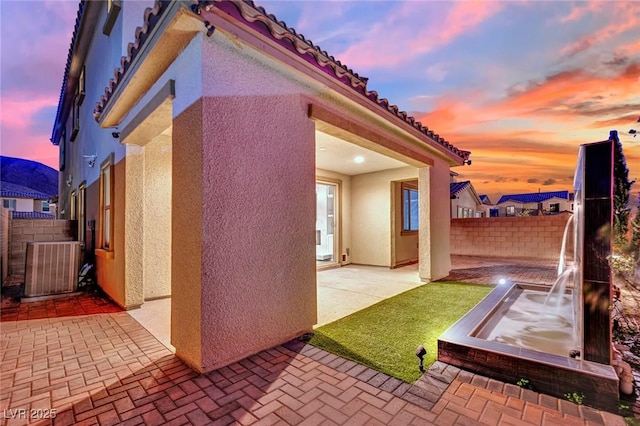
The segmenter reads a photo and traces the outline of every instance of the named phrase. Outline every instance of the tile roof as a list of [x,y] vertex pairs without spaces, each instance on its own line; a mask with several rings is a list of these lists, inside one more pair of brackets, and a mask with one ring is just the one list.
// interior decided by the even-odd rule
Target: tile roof
[[450,196],[453,198],[457,196],[458,194],[471,185],[470,181],[462,181],[464,182],[460,182],[450,183]]
[[38,212],[34,211],[30,212],[20,211],[12,211],[11,213],[13,219],[55,219],[55,215],[51,213]]
[[167,0],[156,0],[153,8],[146,8],[144,14],[144,22],[142,27],[137,27],[135,33],[135,41],[127,45],[127,56],[121,57],[120,63],[120,67],[115,69],[113,78],[109,79],[109,83],[99,101],[97,102],[93,112],[95,120],[98,121],[102,113],[106,107],[117,87],[123,79],[124,76],[141,49],[150,34],[171,2]]
[[39,192],[27,187],[7,182],[0,182],[0,197],[7,198],[23,198],[41,200],[47,200],[50,196],[41,192]]
[[86,6],[86,0],[81,0],[79,4],[70,46],[68,52],[67,58],[58,105],[54,127],[50,141],[55,145],[59,145],[59,140],[57,134],[61,132],[61,128],[56,127],[61,119],[63,111],[63,103],[71,68],[72,61],[77,40],[80,27]]
[[490,198],[485,194],[481,194],[483,195],[479,195],[479,197],[482,203],[485,204],[490,205],[492,204]]
[[[268,37],[295,54],[312,64],[403,121],[463,160],[468,160],[470,152],[459,149],[410,115],[405,111],[400,111],[398,106],[390,104],[386,98],[380,98],[376,91],[369,91],[366,86],[368,79],[359,75],[297,32],[283,21],[279,21],[273,14],[268,14],[263,7],[257,5],[251,0],[217,1],[200,1],[192,6],[192,10],[199,15],[216,7],[233,16],[254,30]],[[120,67],[115,70],[114,75],[100,100],[94,110],[94,118],[98,121],[107,104],[149,35],[170,2],[157,0],[154,7],[145,10],[144,25],[136,30],[135,42],[128,45],[128,56],[122,58]],[[214,28],[203,18],[209,36]]]
[[526,194],[509,194],[501,196],[497,204],[499,204],[510,201],[514,202],[525,203],[536,203],[545,201],[552,198],[559,198],[569,200],[570,196],[569,191],[553,191],[551,192],[525,193]]

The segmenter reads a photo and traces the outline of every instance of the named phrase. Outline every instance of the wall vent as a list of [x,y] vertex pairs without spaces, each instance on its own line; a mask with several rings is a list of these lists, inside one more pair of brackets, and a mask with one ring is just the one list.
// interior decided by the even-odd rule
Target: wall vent
[[74,241],[66,241],[64,242],[28,242],[26,252],[25,287],[25,296],[30,297],[73,292],[77,289],[80,249],[80,242]]

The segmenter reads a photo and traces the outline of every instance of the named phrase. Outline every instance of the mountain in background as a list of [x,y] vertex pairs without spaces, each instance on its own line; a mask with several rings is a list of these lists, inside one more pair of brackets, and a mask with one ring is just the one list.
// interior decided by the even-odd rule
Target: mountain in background
[[52,196],[58,194],[58,171],[50,167],[40,163],[29,160],[4,156],[0,156],[0,181],[4,184],[10,184],[17,185],[28,188],[34,191],[43,193]]

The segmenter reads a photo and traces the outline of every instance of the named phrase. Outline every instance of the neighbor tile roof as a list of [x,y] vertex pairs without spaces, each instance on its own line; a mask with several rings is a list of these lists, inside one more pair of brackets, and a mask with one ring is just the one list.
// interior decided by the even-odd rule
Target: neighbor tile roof
[[24,186],[6,182],[0,182],[0,197],[7,198],[23,198],[41,200],[47,200],[50,196],[41,192],[36,191],[30,188]]
[[450,183],[450,196],[453,197],[457,196],[458,194],[471,185],[470,181],[462,181],[464,182],[460,182]]
[[[263,7],[255,5],[252,0],[240,0],[242,1],[202,2],[192,5],[192,10],[199,15],[216,7],[233,16],[254,30],[270,38],[293,53],[306,60],[363,96],[402,120],[410,126],[416,129],[447,150],[464,160],[469,158],[470,152],[459,149],[410,115],[405,111],[400,111],[397,105],[391,105],[386,98],[380,98],[376,91],[369,91],[366,86],[368,79],[357,74],[292,28],[287,26],[284,21],[280,21],[272,14],[268,14]],[[110,79],[104,93],[94,110],[94,117],[97,121],[108,104],[113,94],[118,86],[149,35],[170,2],[157,0],[154,8],[145,10],[144,25],[136,30],[135,42],[128,45],[128,56],[122,57],[120,68],[115,69],[114,78]],[[208,31],[212,31],[212,27],[205,21]]]
[[39,212],[31,211],[33,212],[16,211],[12,211],[12,218],[15,219],[55,219],[55,215],[50,213]]
[[503,195],[499,200],[497,204],[499,204],[510,201],[524,203],[536,203],[545,201],[552,198],[559,198],[569,200],[570,198],[569,191],[553,191],[551,192],[525,193],[526,194],[511,194]]
[[482,203],[485,204],[491,205],[492,204],[490,198],[485,194],[481,194],[483,195],[479,195],[479,197]]

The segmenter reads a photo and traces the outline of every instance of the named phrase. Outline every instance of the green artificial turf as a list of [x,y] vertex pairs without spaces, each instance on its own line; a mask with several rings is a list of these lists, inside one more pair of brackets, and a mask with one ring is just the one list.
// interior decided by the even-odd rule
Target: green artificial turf
[[416,349],[421,343],[428,352],[424,359],[425,370],[437,359],[437,338],[451,325],[464,315],[493,289],[489,286],[452,282],[438,282],[425,285],[385,300],[358,312],[316,329],[309,343],[325,350],[405,381],[411,383],[418,379],[421,374],[418,368],[418,359],[415,354]]

